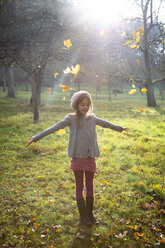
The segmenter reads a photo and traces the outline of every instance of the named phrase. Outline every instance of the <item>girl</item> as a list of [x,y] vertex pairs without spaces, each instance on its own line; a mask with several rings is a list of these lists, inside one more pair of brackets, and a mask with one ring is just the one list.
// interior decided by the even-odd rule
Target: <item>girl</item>
[[[96,124],[105,128],[109,128],[122,133],[123,130],[128,131],[128,128],[124,128],[118,125],[115,125],[109,122],[99,118],[95,116],[92,112],[93,109],[91,96],[88,92],[84,91],[78,91],[72,96],[71,101],[71,106],[76,113],[67,115],[63,120],[57,123],[51,127],[36,135],[32,137],[26,146],[28,146],[33,142],[35,142],[52,133],[59,130],[69,126],[70,130],[70,133],[68,149],[68,156],[71,157],[71,164],[70,168],[73,170],[75,178],[76,188],[76,199],[79,212],[80,216],[80,224],[85,225],[94,224],[98,223],[96,219],[93,215],[94,193],[94,186],[93,182],[94,178],[94,174],[96,171],[96,165],[95,158],[100,156],[97,140],[96,128]],[[83,197],[84,181],[84,177],[85,175],[86,197],[86,203]]]

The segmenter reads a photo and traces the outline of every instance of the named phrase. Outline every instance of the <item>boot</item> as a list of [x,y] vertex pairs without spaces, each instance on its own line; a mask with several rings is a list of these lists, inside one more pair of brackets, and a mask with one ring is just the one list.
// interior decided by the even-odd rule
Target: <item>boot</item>
[[86,197],[86,204],[88,216],[90,223],[91,224],[99,224],[99,223],[93,215],[93,208],[94,198],[92,197]]
[[77,204],[80,216],[80,220],[79,224],[82,225],[89,225],[89,222],[87,213],[85,203],[84,198],[79,198],[81,199],[77,199]]

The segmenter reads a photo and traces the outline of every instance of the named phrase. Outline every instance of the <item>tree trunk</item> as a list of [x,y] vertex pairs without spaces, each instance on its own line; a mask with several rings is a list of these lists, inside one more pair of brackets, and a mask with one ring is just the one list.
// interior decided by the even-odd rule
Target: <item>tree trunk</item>
[[7,84],[8,90],[8,92],[7,97],[11,98],[15,98],[15,94],[14,79],[13,70],[10,66],[6,65],[4,67],[4,78],[7,80],[5,80]]
[[148,31],[149,33],[147,26],[147,15],[148,5],[147,2],[143,10],[143,14],[144,32],[144,53],[145,71],[145,76],[147,92],[147,103],[149,107],[156,107],[156,102],[153,89],[152,82],[151,69],[150,64],[148,42]]
[[38,108],[40,104],[41,100],[41,86],[42,78],[42,74],[40,70],[36,71],[35,71],[32,76],[32,91],[31,102],[30,102],[33,108],[33,112],[34,116],[33,117],[35,125],[37,122],[38,124],[39,118],[39,112]]
[[109,101],[113,100],[111,98],[111,82],[109,77],[108,86],[108,101]]
[[3,80],[3,92],[6,92],[6,82],[7,81]]

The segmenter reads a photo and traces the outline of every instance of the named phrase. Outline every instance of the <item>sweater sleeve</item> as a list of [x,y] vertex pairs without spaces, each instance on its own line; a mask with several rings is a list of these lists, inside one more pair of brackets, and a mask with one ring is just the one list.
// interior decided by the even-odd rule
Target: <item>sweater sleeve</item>
[[119,125],[116,125],[111,123],[107,121],[102,119],[95,116],[94,115],[96,125],[98,125],[105,128],[109,128],[115,131],[121,132],[125,129]]
[[39,133],[36,135],[31,138],[33,138],[35,142],[50,134],[54,133],[54,132],[64,128],[70,125],[70,115],[69,115],[65,117],[64,118],[64,119],[58,122],[52,126],[46,129],[40,133]]

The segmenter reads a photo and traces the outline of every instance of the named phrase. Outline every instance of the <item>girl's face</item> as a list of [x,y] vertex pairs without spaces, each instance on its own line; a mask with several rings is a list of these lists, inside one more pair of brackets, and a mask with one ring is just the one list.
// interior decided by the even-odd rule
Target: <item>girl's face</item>
[[82,115],[86,115],[89,110],[90,106],[90,102],[86,97],[84,100],[79,103],[78,108],[80,114]]

